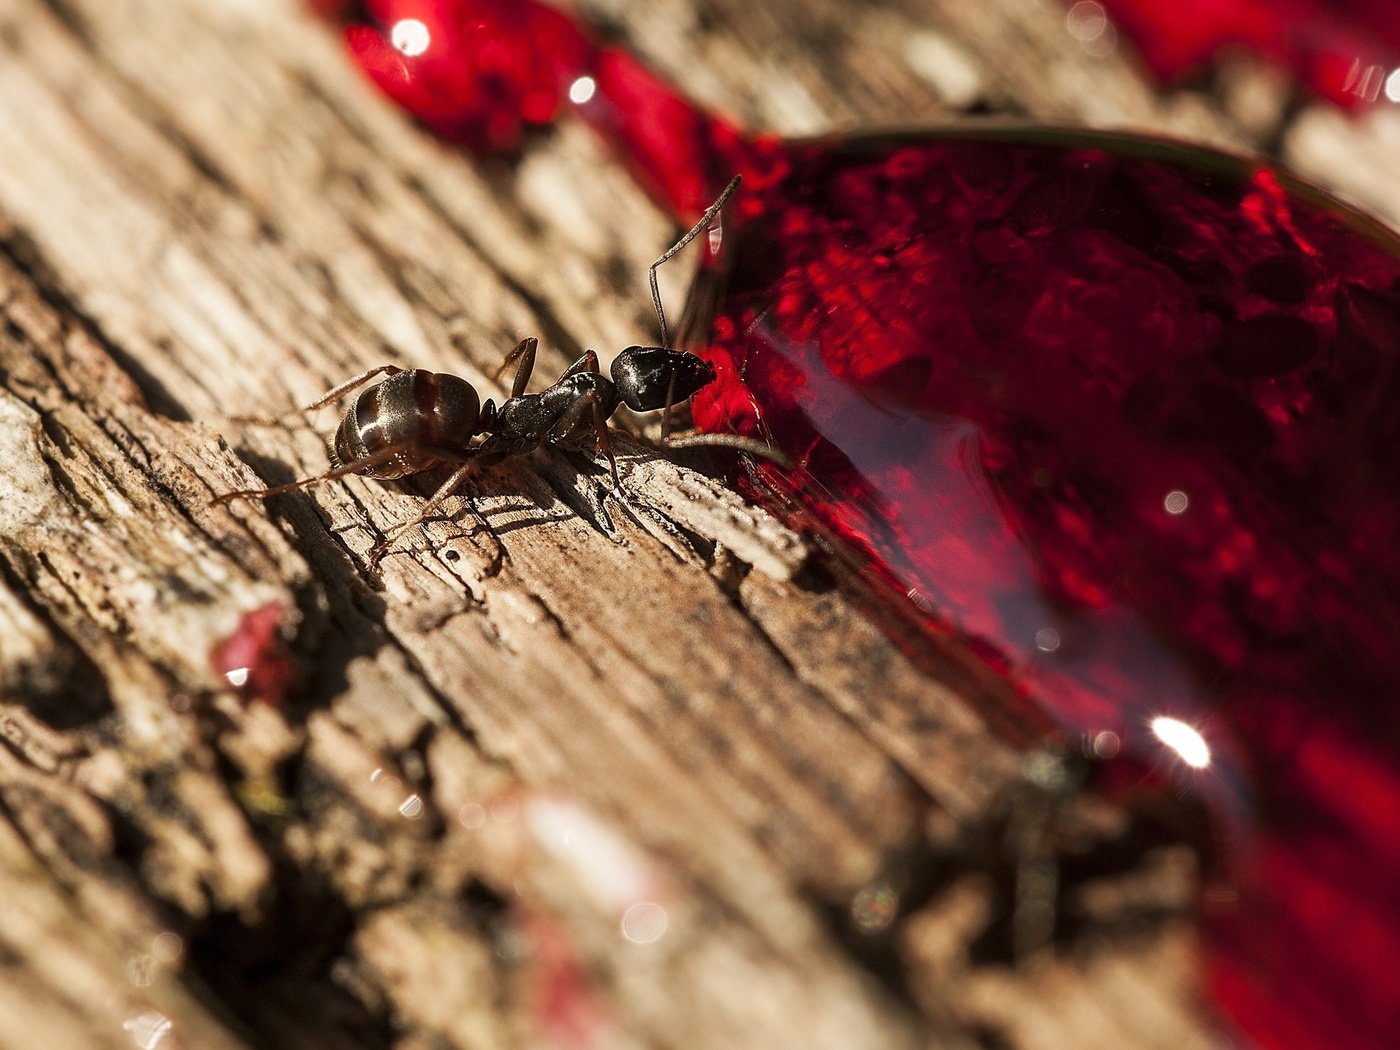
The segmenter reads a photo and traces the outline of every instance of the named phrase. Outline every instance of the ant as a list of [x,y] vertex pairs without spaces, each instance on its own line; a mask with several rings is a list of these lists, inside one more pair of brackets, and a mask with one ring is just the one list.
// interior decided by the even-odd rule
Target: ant
[[399,479],[445,464],[458,465],[412,519],[392,529],[369,554],[375,566],[402,535],[422,522],[459,488],[470,472],[532,451],[543,444],[575,443],[590,430],[608,460],[615,489],[622,491],[607,423],[622,403],[635,412],[663,411],[661,446],[674,448],[718,444],[782,461],[782,455],[766,444],[737,435],[693,435],[669,439],[670,410],[715,380],[714,366],[691,352],[667,347],[667,327],[657,281],[658,269],[710,226],[742,180],[736,175],[695,225],[649,268],[649,280],[661,335],[661,346],[628,346],[617,355],[607,377],[601,373],[596,351],[589,349],[549,387],[537,393],[525,393],[533,371],[538,339],[525,337],[509,352],[496,376],[517,365],[509,396],[498,406],[489,398],[483,404],[473,384],[455,375],[381,364],[335,387],[301,412],[318,410],[379,376],[387,377],[359,393],[350,404],[332,439],[331,469],[323,474],[266,489],[229,492],[213,500],[216,505],[241,498],[260,500],[355,473],[381,480]]

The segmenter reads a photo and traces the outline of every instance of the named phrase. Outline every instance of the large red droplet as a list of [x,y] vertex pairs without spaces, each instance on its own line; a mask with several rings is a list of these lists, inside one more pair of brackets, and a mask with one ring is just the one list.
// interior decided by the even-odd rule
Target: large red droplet
[[1400,721],[1393,708],[1400,681],[1400,493],[1394,459],[1400,425],[1400,242],[1348,212],[1283,188],[1275,175],[1208,153],[1139,139],[1057,132],[853,139],[789,148],[786,177],[763,195],[756,215],[732,229],[699,294],[714,306],[712,357],[721,380],[695,398],[701,426],[758,434],[799,459],[801,470],[770,476],[898,590],[932,611],[931,629],[965,639],[1073,735],[1109,733],[1210,802],[1238,901],[1212,919],[1213,984],[1224,1008],[1264,1046],[1383,1046],[1400,1012],[1400,916],[1392,890],[1400,881]]
[[[523,111],[500,111],[543,64],[552,95],[604,134],[652,192],[680,217],[692,217],[737,170],[747,177],[690,311],[707,319],[719,381],[696,400],[698,423],[761,435],[797,459],[799,469],[766,477],[845,543],[938,640],[984,662],[1066,733],[1114,734],[1132,758],[1208,802],[1234,891],[1209,909],[1207,984],[1223,1013],[1261,1047],[1389,1047],[1400,1020],[1400,835],[1400,645],[1400,474],[1400,241],[1376,224],[1280,174],[1211,152],[1142,138],[1050,130],[977,131],[792,144],[747,137],[688,103],[620,49],[597,47],[572,28],[479,93],[472,77],[485,26],[499,48],[522,48],[543,7],[472,0],[380,0],[378,29],[350,35],[357,55],[400,101],[438,130],[487,145],[515,140],[461,129],[520,126]],[[386,65],[384,36],[411,9],[468,48]],[[1177,3],[1178,29],[1209,40],[1212,30]]]

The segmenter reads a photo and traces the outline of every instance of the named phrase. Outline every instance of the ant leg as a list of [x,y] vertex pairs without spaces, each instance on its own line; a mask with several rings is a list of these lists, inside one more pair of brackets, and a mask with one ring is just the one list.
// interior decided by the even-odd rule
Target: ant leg
[[601,374],[597,352],[589,348],[581,357],[564,371],[558,379],[562,380],[577,374],[585,373],[596,374]]
[[226,493],[211,500],[211,506],[224,504],[236,499],[248,499],[265,500],[270,497],[305,488],[353,474],[368,470],[390,461],[400,454],[415,447],[416,442],[398,442],[369,455],[337,466],[324,474],[261,490],[242,490]]
[[493,379],[498,379],[514,363],[519,362],[511,387],[511,397],[517,397],[525,392],[535,364],[538,341],[537,337],[526,337],[519,341],[516,345],[506,356],[502,364],[493,375]]
[[591,425],[598,447],[607,457],[615,487],[621,489],[621,484],[606,418],[602,405],[593,391],[588,391],[580,396],[560,417],[550,431],[549,439],[551,443],[556,443],[573,435],[583,422],[586,413],[592,412]]
[[795,465],[789,456],[765,442],[757,439],[735,434],[716,434],[696,433],[668,439],[663,443],[662,448],[722,447],[748,453],[769,460],[785,470],[790,470]]
[[790,469],[793,465],[789,457],[765,442],[743,436],[730,434],[694,434],[672,439],[670,433],[676,376],[673,370],[669,383],[661,423],[660,447],[664,449],[709,446],[732,448],[770,460],[784,469]]
[[672,369],[668,385],[661,423],[661,435],[660,442],[663,447],[667,445],[669,436],[672,417],[672,411],[674,407],[674,397],[676,382],[676,371]]
[[235,416],[227,417],[235,422],[247,424],[275,424],[290,417],[309,413],[337,400],[353,390],[379,375],[394,375],[404,370],[394,365],[381,365],[363,372],[340,384],[329,391],[319,399],[305,406],[277,416],[270,420],[247,416]]
[[303,412],[309,412],[320,408],[342,397],[346,394],[377,376],[382,374],[391,376],[403,371],[400,367],[393,365],[382,365],[366,371],[342,383],[328,392],[319,399],[301,410]]
[[598,444],[607,458],[609,463],[615,491],[622,492],[622,487],[615,460],[607,419],[603,412],[602,406],[596,396],[590,393],[587,398],[592,403],[594,430]]
[[452,496],[473,467],[477,465],[475,459],[469,458],[463,462],[419,509],[418,514],[413,518],[394,527],[386,533],[384,540],[369,551],[370,564],[376,568],[395,543],[410,530],[428,520],[436,509]]
[[736,175],[704,213],[698,222],[678,241],[649,267],[649,284],[660,327],[661,346],[668,346],[667,326],[659,290],[657,275],[658,268],[673,257],[702,232],[709,228],[725,204],[741,183],[742,175]]

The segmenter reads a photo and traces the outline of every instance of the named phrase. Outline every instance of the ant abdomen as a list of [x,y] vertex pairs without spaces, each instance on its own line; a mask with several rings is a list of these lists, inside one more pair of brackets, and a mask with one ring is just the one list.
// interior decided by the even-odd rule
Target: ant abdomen
[[332,453],[340,465],[362,461],[396,446],[401,450],[391,458],[364,469],[363,473],[376,479],[391,480],[417,473],[436,461],[457,461],[480,427],[482,411],[478,393],[471,383],[457,376],[420,369],[402,370],[355,396],[335,434]]

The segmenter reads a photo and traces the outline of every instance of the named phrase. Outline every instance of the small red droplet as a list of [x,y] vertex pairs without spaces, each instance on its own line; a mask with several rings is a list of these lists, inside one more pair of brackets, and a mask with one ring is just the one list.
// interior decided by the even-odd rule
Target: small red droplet
[[214,648],[210,657],[213,670],[243,697],[277,706],[281,704],[292,679],[294,668],[281,633],[284,619],[284,609],[281,603],[273,601],[244,614],[235,630]]

